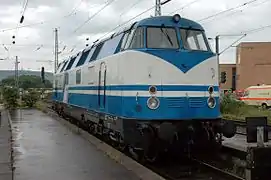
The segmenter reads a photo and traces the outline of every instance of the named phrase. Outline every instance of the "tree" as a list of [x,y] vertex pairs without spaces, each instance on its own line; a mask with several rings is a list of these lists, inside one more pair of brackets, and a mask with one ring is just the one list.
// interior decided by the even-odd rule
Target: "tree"
[[[41,77],[32,75],[23,75],[19,77],[19,87],[24,89],[25,90],[29,89],[30,88],[52,88],[52,84],[49,80],[45,80],[44,85],[42,82]],[[1,82],[2,86],[14,86],[15,84],[15,80],[13,76],[2,80]]]
[[3,87],[2,90],[2,92],[4,103],[6,107],[6,108],[11,109],[15,109],[18,105],[18,100],[17,102],[18,96],[18,92],[15,88],[7,87]]

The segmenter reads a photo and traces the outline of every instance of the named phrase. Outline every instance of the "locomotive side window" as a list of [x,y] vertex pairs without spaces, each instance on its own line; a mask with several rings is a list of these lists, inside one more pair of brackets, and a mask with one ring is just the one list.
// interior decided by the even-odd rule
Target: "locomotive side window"
[[143,48],[144,46],[144,28],[142,27],[138,27],[140,28],[137,28],[135,32],[132,40],[130,46],[130,48]]
[[61,70],[64,64],[63,62],[59,64],[59,68],[58,68],[57,72],[58,74]]
[[124,49],[126,49],[130,46],[131,40],[132,40],[135,29],[132,29],[128,36],[127,41],[125,45]]
[[56,90],[58,87],[58,77],[56,75],[55,80],[55,85],[54,86]]
[[89,68],[88,66],[88,81],[89,79],[88,84],[94,84],[95,83],[94,79],[95,81],[95,71],[94,66],[90,66]]
[[98,45],[97,45],[93,54],[90,61],[95,60],[96,60],[98,55],[100,51],[103,46],[104,43],[103,42],[101,43]]
[[125,45],[127,41],[128,35],[129,37],[129,32],[126,32],[123,37],[121,44],[121,48],[120,51],[124,50]]
[[67,65],[66,71],[70,69],[71,69],[72,66],[76,58],[77,57],[73,57],[69,62],[68,67]]
[[63,71],[65,67],[68,62],[67,60],[62,67],[60,72],[64,72]]
[[82,57],[81,55],[80,59],[77,64],[76,67],[80,66],[85,63],[86,60],[89,54],[90,50],[85,51],[87,52],[83,52]]
[[180,31],[183,44],[184,48],[188,50],[208,51],[208,45],[206,41],[204,36],[203,31],[195,30],[181,29]]
[[64,86],[69,84],[69,74],[67,73],[65,73],[64,78]]
[[81,69],[78,69],[76,72],[76,84],[81,84]]
[[92,61],[92,58],[94,51],[95,53],[96,47],[97,46],[93,47],[92,47],[87,58],[87,61],[85,62],[89,62]]
[[120,35],[118,35],[112,38],[113,39],[108,39],[108,40],[104,42],[104,44],[101,49],[96,59],[100,59],[114,54],[118,46],[122,36]]

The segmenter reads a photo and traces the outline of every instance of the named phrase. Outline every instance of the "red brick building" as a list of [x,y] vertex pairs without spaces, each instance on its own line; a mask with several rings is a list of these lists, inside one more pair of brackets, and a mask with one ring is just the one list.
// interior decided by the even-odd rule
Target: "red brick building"
[[271,42],[243,42],[238,45],[236,51],[236,74],[237,72],[236,81],[236,89],[241,90],[239,89],[244,89],[250,86],[260,84],[267,84],[267,85],[271,84]]
[[220,64],[220,72],[226,72],[227,80],[225,84],[221,84],[221,89],[226,90],[230,89],[237,90],[242,90],[250,86],[261,84],[271,85],[271,42],[243,42],[238,45],[236,49],[236,64]]

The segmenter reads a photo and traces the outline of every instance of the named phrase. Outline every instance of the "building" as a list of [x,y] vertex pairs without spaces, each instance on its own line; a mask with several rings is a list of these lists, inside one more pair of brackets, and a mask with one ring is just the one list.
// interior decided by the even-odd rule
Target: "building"
[[236,55],[236,75],[237,73],[236,80],[236,88],[237,90],[241,90],[254,85],[265,84],[270,85],[271,83],[271,42],[242,42],[237,46]]
[[226,76],[226,82],[220,84],[220,88],[223,90],[235,90],[236,88],[236,79],[235,81],[236,73],[236,64],[221,64],[219,65],[220,73],[221,73],[225,72]]

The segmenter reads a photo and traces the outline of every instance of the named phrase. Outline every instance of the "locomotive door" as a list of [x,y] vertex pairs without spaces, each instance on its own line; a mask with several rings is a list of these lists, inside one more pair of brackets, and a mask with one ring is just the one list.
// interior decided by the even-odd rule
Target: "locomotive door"
[[64,87],[63,92],[64,90],[63,95],[63,103],[68,103],[68,90],[69,78],[69,74],[67,73],[65,73],[64,78]]
[[64,91],[63,103],[67,103],[66,104],[68,103],[68,88],[69,87],[65,86]]
[[99,74],[99,82],[98,86],[99,84],[98,91],[98,104],[100,109],[104,109],[105,108],[106,98],[106,66],[104,62],[103,61],[100,65]]

